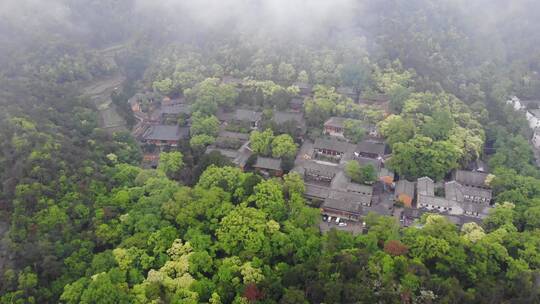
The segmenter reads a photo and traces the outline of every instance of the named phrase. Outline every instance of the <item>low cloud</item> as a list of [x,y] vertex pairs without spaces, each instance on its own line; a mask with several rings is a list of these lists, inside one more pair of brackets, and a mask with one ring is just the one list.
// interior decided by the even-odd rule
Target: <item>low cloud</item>
[[41,0],[2,0],[0,3],[0,18],[6,23],[21,27],[27,30],[52,26],[65,26],[70,25],[69,21],[70,9],[63,0],[49,0],[45,1]]
[[158,2],[151,0],[137,0],[136,7],[139,13],[152,13],[158,18],[166,16],[171,22],[179,21],[179,23],[200,29],[207,29],[211,30],[226,29],[243,32],[282,35],[312,35],[322,29],[343,29],[351,26],[357,17],[361,6],[359,1],[351,0],[274,0],[270,1],[256,0],[167,0]]

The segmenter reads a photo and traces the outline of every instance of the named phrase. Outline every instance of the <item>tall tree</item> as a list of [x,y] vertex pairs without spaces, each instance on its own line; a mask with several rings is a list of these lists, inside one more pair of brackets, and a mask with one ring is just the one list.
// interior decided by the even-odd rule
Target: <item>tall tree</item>
[[449,142],[445,141],[434,141],[428,137],[417,136],[406,143],[396,143],[393,148],[393,155],[388,164],[394,171],[408,179],[413,179],[424,176],[428,176],[438,180],[440,180],[450,171],[458,167],[458,162],[460,155],[460,151],[456,146]]
[[[264,156],[268,156],[271,154],[274,137],[273,133],[271,129],[267,129],[261,132],[256,130],[251,133],[250,138],[250,146],[252,150],[256,153]],[[283,142],[283,137],[277,142],[278,143]],[[281,152],[278,148],[278,152]]]
[[173,152],[164,152],[160,153],[160,157],[158,166],[158,170],[170,177],[177,177],[184,164],[183,161],[183,154],[177,150]]
[[283,134],[277,136],[273,138],[272,143],[272,157],[276,158],[287,157],[293,157],[296,155],[297,147],[293,140],[291,136],[287,134]]

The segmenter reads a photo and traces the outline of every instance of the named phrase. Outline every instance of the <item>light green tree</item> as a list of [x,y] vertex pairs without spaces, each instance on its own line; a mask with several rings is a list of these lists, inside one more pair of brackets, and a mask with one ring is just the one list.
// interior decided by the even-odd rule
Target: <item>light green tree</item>
[[283,134],[273,138],[272,143],[272,157],[276,158],[287,157],[294,157],[297,151],[297,147],[293,140],[291,136],[287,134]]
[[154,90],[155,90],[161,94],[166,95],[170,94],[173,89],[173,81],[169,78],[165,78],[165,79],[158,81],[154,81],[152,87],[153,85]]
[[218,106],[232,107],[235,103],[238,97],[238,93],[234,87],[234,86],[228,84],[224,84],[217,78],[208,78],[199,83],[193,88],[185,92],[187,99],[192,102],[192,108],[193,112],[200,112],[208,115],[215,114]]
[[190,141],[190,145],[193,149],[198,150],[200,150],[209,145],[215,142],[215,138],[206,134],[199,134],[201,135],[196,135],[191,138]]
[[160,153],[160,157],[158,166],[158,170],[164,173],[169,177],[177,175],[183,166],[183,154],[177,150],[172,152],[164,152]]
[[418,136],[404,143],[396,143],[393,148],[393,155],[389,163],[390,168],[399,174],[409,179],[413,179],[424,176],[428,176],[438,180],[440,180],[450,171],[458,167],[458,161],[461,154],[459,148],[452,143],[447,141],[434,141],[430,138]]
[[286,216],[287,210],[283,192],[282,184],[276,179],[271,179],[269,180],[263,181],[254,187],[254,193],[251,198],[255,203],[258,208],[264,211],[268,214],[270,218],[278,220],[283,220]]
[[267,129],[262,132],[256,130],[251,133],[250,138],[250,146],[253,151],[258,154],[265,156],[269,156],[271,152],[273,139],[274,139],[273,131],[271,129]]
[[297,81],[301,83],[309,83],[309,77],[308,73],[304,70],[303,70],[298,73]]
[[415,126],[412,120],[408,119],[404,119],[403,117],[396,115],[390,115],[385,119],[378,124],[379,131],[385,138],[390,147],[392,147],[397,143],[402,143],[407,141],[414,137],[415,133]]
[[293,81],[296,73],[294,66],[291,64],[283,62],[281,62],[278,67],[278,71],[277,72],[279,80],[283,82],[289,83]]
[[370,184],[376,181],[377,176],[375,168],[370,164],[365,166],[361,166],[356,160],[352,160],[347,163],[345,169],[346,173],[354,182]]
[[248,257],[259,256],[269,250],[266,235],[267,229],[267,219],[264,211],[249,207],[239,206],[222,219],[220,226],[217,230],[216,233],[220,247],[229,254],[235,255],[239,255]]
[[216,137],[219,131],[219,120],[213,115],[207,116],[197,111],[192,117],[192,124],[190,130],[191,137],[199,135],[207,135],[212,137]]
[[366,131],[364,128],[362,121],[358,120],[351,119],[347,119],[344,123],[344,136],[348,139],[350,140],[354,143],[358,143],[362,141],[366,133]]

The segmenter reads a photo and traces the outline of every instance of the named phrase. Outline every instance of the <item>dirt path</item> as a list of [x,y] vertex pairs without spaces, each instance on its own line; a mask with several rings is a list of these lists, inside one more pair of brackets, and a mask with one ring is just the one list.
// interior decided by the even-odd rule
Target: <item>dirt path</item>
[[118,114],[117,109],[113,103],[110,96],[112,92],[120,87],[125,79],[122,75],[118,74],[113,76],[95,81],[89,84],[83,88],[83,95],[91,99],[91,100],[99,111],[100,115],[100,127],[110,132],[123,131],[127,131],[126,123],[124,119]]
[[[125,77],[119,73],[112,76],[102,78],[91,82],[83,86],[82,95],[90,98],[100,113],[100,127],[110,132],[121,131],[127,131],[126,123],[124,119],[118,114],[118,110],[112,102],[110,95],[114,90],[119,89],[125,80]],[[100,50],[98,51],[103,58],[110,61],[111,66],[115,64],[115,56],[120,52],[125,49],[129,42],[124,42]]]

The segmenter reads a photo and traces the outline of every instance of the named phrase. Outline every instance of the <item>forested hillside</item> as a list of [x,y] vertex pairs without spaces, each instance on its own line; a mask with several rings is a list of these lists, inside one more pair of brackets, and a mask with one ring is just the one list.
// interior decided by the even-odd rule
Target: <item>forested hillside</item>
[[[540,175],[529,140],[532,133],[524,116],[505,103],[511,96],[540,100],[540,4],[536,1],[461,1],[429,0],[337,1],[332,4],[299,0],[247,4],[242,1],[168,1],[164,4],[136,0],[108,1],[57,0],[43,3],[7,0],[0,10],[0,303],[512,303],[540,303]],[[251,148],[259,155],[278,158],[291,170],[298,147],[298,129],[296,125],[275,123],[270,116],[285,109],[299,93],[298,83],[314,85],[313,93],[300,108],[306,119],[307,141],[321,136],[323,123],[334,116],[376,124],[393,153],[386,165],[403,178],[414,179],[425,176],[441,182],[452,171],[482,158],[491,170],[494,207],[483,221],[458,227],[440,214],[424,214],[415,226],[403,228],[395,218],[371,213],[364,218],[366,231],[356,235],[335,229],[320,233],[321,210],[304,199],[305,186],[301,176],[293,171],[275,179],[239,169],[220,153],[203,153],[217,138],[221,108],[253,107],[263,109],[260,130],[250,133]],[[144,109],[160,98],[185,98],[193,114],[177,123],[190,129],[191,138],[175,149],[162,153],[156,169],[141,166],[144,149],[129,132],[109,132],[101,127],[99,109],[83,90],[116,74],[126,79],[111,95],[113,104],[130,126],[138,124],[127,102],[136,92],[145,92]],[[387,109],[359,102],[383,95],[389,98]],[[362,128],[352,123],[345,128],[346,135],[359,141],[365,136],[354,131]],[[227,77],[244,80],[242,91],[221,80]],[[348,97],[339,92],[342,87],[352,88]],[[226,131],[242,131],[246,126],[235,126]]]

